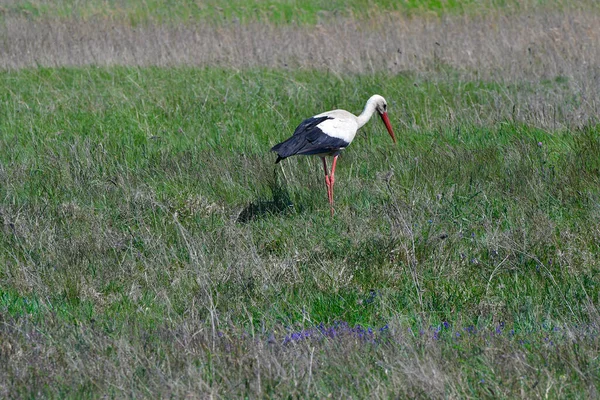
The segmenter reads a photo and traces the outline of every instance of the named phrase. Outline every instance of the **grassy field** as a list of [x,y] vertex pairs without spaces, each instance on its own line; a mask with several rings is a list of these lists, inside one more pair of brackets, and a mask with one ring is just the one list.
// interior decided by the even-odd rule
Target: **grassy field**
[[[380,3],[377,13],[356,15],[366,21],[363,41],[347,31],[356,23],[351,12],[341,24],[312,31],[277,24],[295,22],[284,15],[289,3],[273,2],[262,17],[274,24],[238,27],[225,17],[223,28],[191,31],[156,24],[142,32],[102,20],[80,23],[95,13],[96,2],[7,2],[3,7],[5,40],[1,40],[0,103],[0,397],[50,397],[333,398],[595,398],[600,388],[600,223],[600,86],[597,13],[559,11],[564,2],[543,2],[538,14],[498,17],[503,29],[494,29],[494,19],[464,16],[431,20],[425,13],[464,13],[465,2],[428,2],[411,17],[385,31],[372,26],[386,10],[404,13],[417,2]],[[336,172],[336,215],[331,218],[319,159],[293,158],[276,165],[269,147],[288,137],[303,118],[336,107],[358,113],[374,92],[385,96],[398,141],[394,146],[380,121],[370,121],[340,158]],[[160,15],[167,2],[146,2],[142,12],[131,2],[111,2],[102,12],[136,16],[125,25],[144,20],[178,22]],[[344,51],[283,65],[290,55],[331,35]],[[536,6],[533,2],[482,2],[495,9]],[[207,58],[206,40],[222,45],[218,60]],[[172,6],[200,10],[190,18],[205,19],[200,3],[182,2]],[[76,18],[40,24],[35,18]],[[381,43],[387,51],[373,53],[373,43]],[[236,37],[261,39],[237,44]],[[446,31],[448,42],[434,42]],[[150,47],[156,41],[170,51]],[[326,7],[310,1],[313,11]],[[301,22],[312,23],[316,11]]]
[[350,1],[332,0],[231,0],[226,2],[219,0],[192,1],[152,0],[139,1],[123,0],[104,0],[100,1],[86,0],[31,0],[21,1],[5,0],[0,2],[0,18],[22,16],[32,19],[54,18],[65,19],[87,19],[108,18],[112,20],[124,20],[135,25],[151,22],[166,23],[187,23],[193,21],[220,23],[240,22],[245,23],[259,21],[280,24],[308,24],[325,23],[332,18],[342,18],[353,17],[365,21],[374,16],[391,13],[397,15],[419,16],[468,15],[482,15],[498,12],[535,12],[542,8],[557,9],[577,9],[598,10],[597,2],[590,0],[580,0],[575,3],[568,0],[402,0],[398,1],[386,0],[354,0]]
[[[331,77],[325,73],[261,70],[91,68],[26,70],[2,73],[0,208],[2,218],[0,290],[3,395],[149,395],[219,394],[224,396],[291,395],[382,396],[558,396],[596,393],[599,376],[598,297],[600,190],[598,125],[567,127],[570,103],[559,104],[557,130],[536,128],[536,113],[513,120],[528,104],[499,103],[504,87],[488,82],[428,81],[411,74]],[[319,162],[309,159],[291,159],[276,167],[269,147],[289,135],[302,117],[337,105],[358,112],[369,94],[376,92],[386,95],[399,142],[395,147],[381,126],[370,123],[339,161],[336,216],[330,218]],[[567,84],[560,81],[511,89],[521,95]]]

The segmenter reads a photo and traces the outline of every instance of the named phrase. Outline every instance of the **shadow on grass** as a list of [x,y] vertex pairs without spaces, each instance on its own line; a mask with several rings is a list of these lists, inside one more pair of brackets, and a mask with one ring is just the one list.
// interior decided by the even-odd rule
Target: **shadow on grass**
[[287,214],[297,210],[291,200],[288,190],[277,182],[276,178],[269,181],[269,185],[272,195],[272,199],[264,198],[259,198],[249,203],[240,213],[236,221],[239,223],[246,223],[256,219],[262,218],[269,215],[278,215]]

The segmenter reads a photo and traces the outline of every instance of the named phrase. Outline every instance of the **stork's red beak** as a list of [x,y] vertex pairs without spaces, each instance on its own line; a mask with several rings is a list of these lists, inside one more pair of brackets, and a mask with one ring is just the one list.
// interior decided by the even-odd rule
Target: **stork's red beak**
[[395,144],[396,142],[395,136],[394,134],[388,117],[387,112],[382,112],[384,113],[380,114],[381,117],[388,131],[388,132],[392,139]]

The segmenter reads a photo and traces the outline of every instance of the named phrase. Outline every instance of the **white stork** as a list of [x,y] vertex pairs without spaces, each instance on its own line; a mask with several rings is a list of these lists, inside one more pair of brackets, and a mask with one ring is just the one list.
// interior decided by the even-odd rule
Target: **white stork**
[[[317,155],[322,158],[325,174],[325,180],[332,216],[334,212],[333,203],[333,188],[335,180],[334,175],[338,156],[353,140],[358,130],[369,121],[375,110],[379,113],[394,143],[396,142],[395,137],[387,113],[387,102],[381,95],[373,95],[367,102],[362,113],[358,117],[345,110],[333,110],[316,115],[303,121],[295,130],[293,136],[283,142],[273,146],[271,150],[277,153],[278,157],[275,163],[279,163],[283,159],[295,155]],[[331,173],[328,172],[325,156],[333,156]]]

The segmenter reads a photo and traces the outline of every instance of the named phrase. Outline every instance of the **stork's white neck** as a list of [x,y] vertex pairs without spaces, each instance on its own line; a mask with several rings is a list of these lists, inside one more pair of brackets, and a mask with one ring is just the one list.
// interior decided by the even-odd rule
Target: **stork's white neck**
[[372,96],[367,102],[364,109],[361,114],[357,117],[358,126],[358,130],[359,129],[367,123],[370,119],[375,111],[377,106],[376,103],[375,96]]

